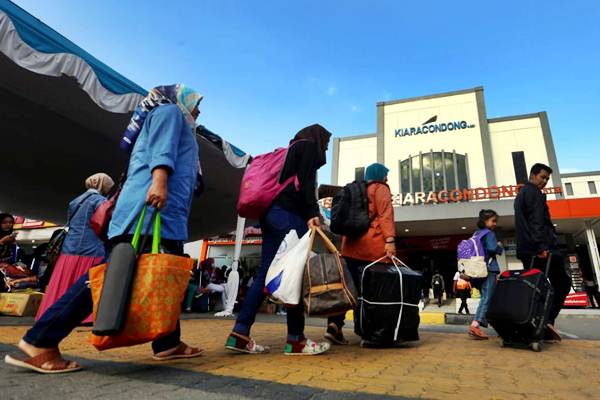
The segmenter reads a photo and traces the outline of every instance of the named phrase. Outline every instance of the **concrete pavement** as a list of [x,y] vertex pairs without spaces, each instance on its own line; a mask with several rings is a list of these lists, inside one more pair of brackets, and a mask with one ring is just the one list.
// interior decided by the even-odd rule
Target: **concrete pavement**
[[[220,320],[189,320],[182,323],[183,337],[188,343],[202,345],[207,353],[199,359],[158,364],[150,359],[150,345],[145,345],[99,353],[87,343],[88,329],[78,329],[61,346],[65,354],[79,359],[88,367],[86,371],[68,376],[45,376],[19,371],[4,365],[0,367],[0,392],[22,399],[40,399],[43,392],[43,400],[71,398],[210,398],[282,398],[289,399],[368,398],[377,395],[432,399],[539,399],[549,397],[555,399],[589,399],[599,397],[600,379],[596,370],[600,352],[599,342],[580,340],[566,340],[559,344],[547,346],[544,352],[500,348],[499,340],[472,341],[464,334],[422,332],[421,342],[407,348],[388,350],[364,349],[357,346],[358,338],[350,334],[352,346],[336,347],[329,353],[316,357],[287,357],[282,354],[286,329],[282,323],[256,323],[253,333],[259,342],[272,346],[272,353],[267,355],[239,355],[226,352],[222,346],[233,321]],[[27,328],[22,326],[0,327],[0,353],[8,352]],[[308,337],[317,338],[322,334],[322,327],[309,326],[307,330]]]

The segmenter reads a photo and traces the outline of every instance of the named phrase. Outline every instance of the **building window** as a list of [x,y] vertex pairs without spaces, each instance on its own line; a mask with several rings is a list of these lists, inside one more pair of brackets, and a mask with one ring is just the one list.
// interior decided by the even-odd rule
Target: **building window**
[[512,152],[513,165],[516,183],[518,184],[522,184],[526,183],[528,179],[526,166],[525,162],[524,151],[519,151],[517,152]]
[[467,156],[463,155],[456,154],[457,175],[458,177],[458,188],[461,189],[468,188],[469,184],[468,185],[467,168]]
[[363,167],[357,167],[359,168],[355,168],[355,181],[359,182],[364,181],[365,172],[365,168]]
[[401,192],[404,193],[408,193],[411,191],[410,184],[410,166],[409,159],[400,162],[400,182]]
[[433,190],[433,176],[432,153],[426,153],[422,155],[422,161],[423,167],[422,166],[423,181],[423,192],[429,192]]
[[399,162],[400,176],[400,188],[402,193],[410,193],[460,189],[465,189],[469,187],[468,172],[468,159],[466,155],[457,154],[453,152],[445,152],[431,152],[423,153],[417,156],[412,156]]
[[565,187],[566,193],[568,196],[573,196],[573,190],[572,183],[565,183]]
[[421,169],[421,163],[420,156],[415,156],[411,158],[412,181],[412,192],[422,192]]
[[446,190],[452,190],[457,188],[457,183],[455,169],[454,157],[453,153],[449,153],[445,152],[447,153],[443,153],[444,157],[445,176]]
[[588,185],[590,194],[597,194],[597,189],[594,181],[588,181]]

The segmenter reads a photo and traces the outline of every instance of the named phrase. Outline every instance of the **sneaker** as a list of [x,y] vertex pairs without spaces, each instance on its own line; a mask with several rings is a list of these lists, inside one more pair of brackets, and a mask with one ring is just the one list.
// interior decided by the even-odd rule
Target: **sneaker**
[[544,338],[544,341],[548,343],[556,343],[562,341],[562,337],[558,331],[552,324],[548,324],[547,327]]
[[478,340],[487,340],[488,336],[478,327],[470,326],[469,332],[468,333],[471,338]]
[[343,334],[341,329],[337,327],[334,323],[328,325],[326,333],[324,334],[324,338],[333,344],[342,345],[347,345],[350,343],[345,338]]
[[268,353],[271,349],[267,346],[262,346],[258,344],[251,338],[242,336],[232,332],[227,339],[225,346],[226,349],[237,352],[249,354],[259,354]]
[[307,340],[300,342],[292,341],[288,341],[284,350],[284,354],[290,356],[311,356],[321,354],[325,352],[331,348],[331,344],[327,342],[315,342],[309,339],[305,339]]

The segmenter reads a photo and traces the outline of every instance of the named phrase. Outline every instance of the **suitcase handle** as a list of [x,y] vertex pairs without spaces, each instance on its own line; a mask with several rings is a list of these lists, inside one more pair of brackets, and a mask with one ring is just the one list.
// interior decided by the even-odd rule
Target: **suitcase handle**
[[[551,262],[552,257],[552,253],[550,252],[549,251],[548,256],[546,259],[545,275],[548,276]],[[544,260],[536,256],[533,257],[530,264],[529,269],[532,269],[534,266],[537,259],[539,259]]]

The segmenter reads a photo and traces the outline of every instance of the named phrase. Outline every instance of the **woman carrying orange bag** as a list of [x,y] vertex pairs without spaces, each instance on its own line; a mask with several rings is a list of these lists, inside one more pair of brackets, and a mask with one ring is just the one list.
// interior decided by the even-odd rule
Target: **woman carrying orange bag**
[[[161,251],[168,254],[183,255],[183,242],[188,239],[187,224],[193,195],[197,182],[199,161],[198,148],[194,132],[196,119],[199,114],[198,105],[203,96],[180,84],[155,88],[140,104],[127,131],[127,143],[131,144],[131,153],[127,178],[116,205],[109,229],[109,237],[112,247],[118,243],[131,243],[135,229],[134,222],[140,215],[145,202],[140,197],[145,192],[147,204],[161,211]],[[20,353],[10,354],[5,357],[5,362],[14,366],[33,370],[42,373],[61,373],[77,371],[82,368],[76,362],[64,360],[61,356],[58,346],[92,311],[93,306],[88,274],[84,274],[54,305],[49,308],[25,335],[18,345]],[[179,323],[176,323],[175,331],[154,341],[152,345],[155,360],[166,360],[174,358],[188,358],[200,356],[202,350],[185,344],[180,339]],[[146,216],[143,226],[150,224],[150,215]]]

